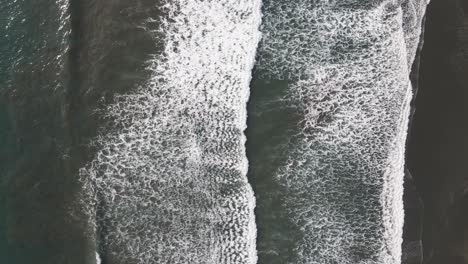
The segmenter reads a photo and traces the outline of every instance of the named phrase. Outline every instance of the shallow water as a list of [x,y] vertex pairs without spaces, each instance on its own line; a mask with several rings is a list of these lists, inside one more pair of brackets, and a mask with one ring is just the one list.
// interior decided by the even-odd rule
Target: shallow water
[[363,2],[356,1],[313,3],[309,1],[280,2],[276,1],[264,1],[262,31],[263,37],[257,54],[258,58],[251,87],[250,118],[248,133],[248,149],[251,168],[249,175],[257,197],[259,263],[399,263],[401,256],[401,232],[403,220],[402,195],[404,159],[404,144],[407,130],[409,103],[412,98],[409,75],[420,30],[421,17],[425,7],[422,1],[407,2],[400,6],[392,5],[391,1]]

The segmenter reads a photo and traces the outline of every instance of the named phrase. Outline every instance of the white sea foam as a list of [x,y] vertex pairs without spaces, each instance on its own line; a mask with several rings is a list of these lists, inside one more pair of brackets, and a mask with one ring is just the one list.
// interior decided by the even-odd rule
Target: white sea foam
[[295,106],[302,119],[297,125],[297,134],[291,142],[288,162],[278,170],[275,176],[288,195],[286,202],[290,218],[302,232],[302,240],[297,242],[290,263],[393,264],[400,263],[403,220],[403,179],[404,153],[410,102],[412,96],[409,73],[418,43],[422,18],[427,2],[422,0],[398,2],[394,1],[312,1],[302,0],[285,2],[266,0],[264,4],[263,37],[260,48],[257,67],[260,78],[289,80],[288,94],[281,103]]
[[96,230],[100,232],[105,256],[114,263],[201,263],[205,264],[242,263],[256,263],[255,243],[256,233],[253,210],[255,205],[253,193],[246,177],[247,163],[245,152],[246,105],[249,94],[249,85],[257,44],[260,38],[260,0],[168,0],[163,3],[163,13],[168,14],[148,21],[161,19],[162,28],[154,34],[155,38],[163,34],[165,47],[162,56],[156,55],[151,67],[153,75],[150,81],[135,93],[118,97],[115,103],[106,108],[108,119],[113,121],[115,131],[102,134],[96,142],[100,149],[91,163],[81,170],[81,177],[91,198],[88,202],[91,219],[96,218]]
[[101,259],[98,253],[96,251],[96,264],[101,264]]

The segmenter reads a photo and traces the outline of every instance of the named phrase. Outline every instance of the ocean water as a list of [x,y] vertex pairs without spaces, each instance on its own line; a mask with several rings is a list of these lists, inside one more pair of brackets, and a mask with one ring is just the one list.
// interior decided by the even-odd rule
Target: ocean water
[[69,111],[68,100],[70,96],[68,54],[70,50],[70,40],[71,28],[68,10],[68,1],[0,1],[0,103],[1,119],[0,130],[2,144],[0,151],[1,191],[1,246],[0,263],[63,263],[72,258],[81,263],[86,263],[88,247],[80,222],[68,217],[69,207],[73,202],[76,187],[73,183],[73,165],[70,159],[65,159],[67,150],[71,144],[70,128],[67,117]]
[[259,47],[252,85],[252,96],[249,106],[248,145],[250,168],[249,176],[257,197],[258,254],[260,263],[399,263],[401,258],[402,227],[404,214],[402,196],[405,139],[407,132],[409,105],[412,96],[409,75],[419,37],[422,17],[427,3],[423,1],[408,1],[397,4],[393,1],[263,1],[262,40]]
[[404,152],[411,95],[409,73],[419,39],[421,24],[427,0],[389,1],[361,1],[200,0],[30,1],[0,1],[0,97],[0,167],[1,177],[0,214],[0,263],[100,263],[105,264],[188,263],[281,263],[359,264],[400,263],[403,208],[402,200]]
[[104,115],[112,121],[111,130],[99,135],[95,142],[98,150],[95,158],[79,171],[84,184],[83,203],[90,215],[90,225],[95,225],[101,258],[111,263],[256,263],[255,247],[254,196],[246,177],[247,163],[245,152],[246,103],[249,95],[250,73],[254,62],[256,47],[260,37],[258,29],[260,21],[260,1],[161,1],[161,11],[157,17],[147,17],[147,23],[156,23],[161,26],[154,30],[154,37],[165,45],[163,51],[155,55],[147,66],[151,73],[150,78],[132,93],[116,96],[115,102],[106,106]]

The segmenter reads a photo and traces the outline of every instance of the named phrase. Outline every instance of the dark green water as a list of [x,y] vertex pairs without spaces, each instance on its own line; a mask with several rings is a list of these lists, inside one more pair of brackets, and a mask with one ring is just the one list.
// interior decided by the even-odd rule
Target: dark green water
[[[236,178],[241,170],[233,165],[239,158],[217,163],[221,154],[238,149],[240,131],[231,128],[217,131],[218,122],[210,123],[205,117],[218,117],[222,110],[237,110],[229,105],[205,116],[180,93],[181,100],[190,106],[178,113],[181,120],[193,125],[195,143],[184,138],[185,132],[174,130],[186,148],[196,145],[195,151],[175,165],[165,163],[160,153],[143,153],[169,168],[185,173],[185,169],[212,160],[191,164],[193,156],[214,156],[216,160],[196,175],[208,182],[206,189],[197,185],[196,179],[168,180],[168,194],[154,181],[127,180],[137,195],[158,189],[149,200],[157,205],[158,210],[139,203],[146,199],[123,200],[131,196],[112,197],[112,191],[126,194],[119,185],[94,189],[95,215],[88,216],[79,171],[94,159],[96,153],[108,153],[89,143],[102,133],[118,135],[128,127],[108,118],[104,109],[116,102],[116,96],[131,94],[150,80],[150,60],[160,57],[164,47],[163,38],[157,18],[168,11],[157,1],[103,1],[89,0],[77,1],[0,1],[0,57],[0,191],[0,263],[17,264],[96,263],[95,252],[99,252],[104,264],[139,264],[139,256],[150,259],[144,252],[153,244],[143,239],[159,235],[154,230],[164,230],[158,238],[177,243],[161,250],[150,248],[162,259],[187,259],[215,251],[218,240],[195,228],[210,226],[214,213],[204,217],[203,213],[217,207],[218,200],[200,206],[201,201],[246,190],[245,182],[229,181]],[[415,43],[405,35],[415,33],[401,27],[400,9],[382,8],[372,1],[351,1],[323,6],[306,1],[288,2],[264,1],[264,37],[250,87],[251,97],[248,105],[247,154],[250,164],[248,176],[256,197],[256,212],[258,264],[309,263],[395,263],[398,253],[402,162],[408,82],[405,43],[411,48]],[[204,88],[221,87],[232,78],[221,70],[209,71],[214,61],[200,67],[184,68],[186,76],[200,70],[206,84],[193,102],[210,93]],[[112,164],[131,176],[138,170],[98,160],[91,164],[103,169],[92,176],[99,180]],[[206,178],[219,176],[228,182],[218,191]],[[186,224],[183,235],[196,241],[181,240],[175,223]],[[127,209],[132,213],[121,217],[129,221],[137,219],[135,228],[110,213],[125,214]],[[202,135],[227,137],[227,141],[206,140]],[[230,229],[218,221],[213,229],[217,232]],[[237,120],[237,113],[229,112],[221,120]],[[156,88],[153,97],[171,103]],[[133,234],[130,246],[121,234]],[[189,242],[207,246],[202,249],[192,249]],[[193,38],[192,34],[185,34],[180,42]],[[184,217],[184,210],[200,218]],[[131,160],[144,169],[153,167]],[[140,115],[156,117],[153,110]],[[154,229],[154,218],[163,226]],[[219,80],[204,79],[211,73]],[[152,109],[164,109],[157,101]],[[232,261],[244,255],[228,255]],[[158,216],[175,216],[171,221]],[[134,257],[121,252],[138,252]],[[147,101],[134,104],[136,110]],[[138,145],[129,157],[141,150]],[[125,115],[133,105],[118,114]],[[161,134],[149,134],[158,140]],[[220,106],[211,100],[210,107]],[[211,52],[222,50],[220,45]],[[167,145],[178,143],[178,138]],[[201,41],[196,46],[209,43]]]
[[97,110],[100,106],[112,101],[113,95],[129,91],[145,78],[144,62],[160,47],[143,31],[137,29],[135,25],[151,13],[159,12],[152,3],[135,5],[127,1],[102,2],[90,1],[0,1],[0,8],[0,104],[0,163],[1,181],[0,204],[0,263],[16,264],[25,263],[94,263],[96,245],[94,236],[78,203],[80,187],[77,170],[93,155],[88,143],[97,133],[101,124],[105,124]]
[[73,175],[73,163],[68,159],[72,137],[67,117],[69,110],[68,98],[70,90],[70,76],[67,52],[70,48],[70,24],[67,18],[67,4],[62,2],[38,1],[1,2],[2,31],[2,40],[1,87],[2,116],[3,138],[7,143],[2,146],[2,155],[8,159],[2,159],[2,195],[5,228],[2,242],[6,244],[6,253],[1,256],[7,259],[8,263],[69,263],[72,259],[84,264],[90,256],[83,225],[72,217],[76,185]]
[[300,117],[294,105],[280,104],[281,100],[287,95],[289,82],[280,80],[270,80],[262,78],[258,72],[254,77],[251,86],[251,98],[249,104],[249,119],[247,133],[247,155],[250,161],[249,178],[256,194],[257,204],[256,215],[258,234],[257,246],[259,257],[259,263],[286,263],[294,254],[295,242],[301,238],[300,230],[294,225],[288,215],[286,202],[288,197],[287,190],[278,183],[274,176],[279,168],[286,163],[286,154]]

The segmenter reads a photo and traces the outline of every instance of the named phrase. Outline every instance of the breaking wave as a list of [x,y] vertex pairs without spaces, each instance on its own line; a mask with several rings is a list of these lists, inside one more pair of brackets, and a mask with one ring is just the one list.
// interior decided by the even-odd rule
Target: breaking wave
[[161,3],[162,16],[155,18],[148,18],[148,23],[156,22],[162,25],[154,34],[156,42],[163,35],[164,51],[161,55],[155,55],[151,63],[152,78],[135,93],[117,96],[115,102],[105,109],[107,119],[111,120],[113,129],[102,133],[95,143],[99,148],[94,160],[79,172],[89,199],[84,202],[90,215],[90,220],[98,235],[99,253],[104,262],[117,263],[214,263],[256,263],[255,243],[256,233],[253,210],[255,205],[254,195],[246,177],[247,167],[245,148],[246,106],[249,94],[249,84],[257,46],[260,36],[258,28],[260,23],[260,0],[218,0],[214,1],[192,0],[173,0]]

